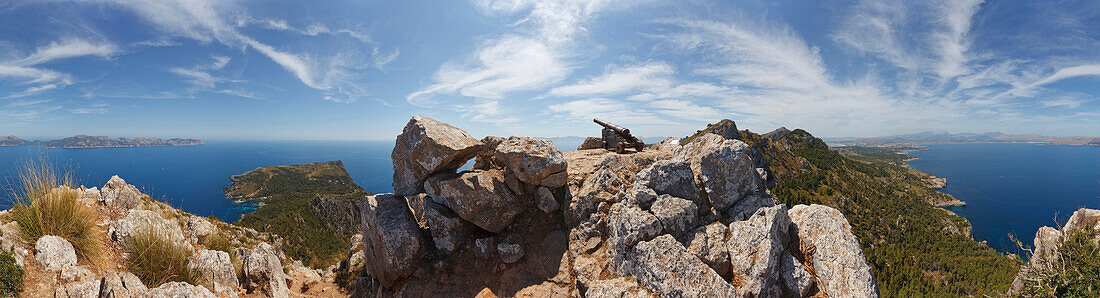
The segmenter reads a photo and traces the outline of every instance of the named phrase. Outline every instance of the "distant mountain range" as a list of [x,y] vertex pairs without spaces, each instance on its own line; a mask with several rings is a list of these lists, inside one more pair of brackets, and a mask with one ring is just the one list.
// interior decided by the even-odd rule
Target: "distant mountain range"
[[1096,137],[1076,136],[1065,137],[1045,136],[1034,134],[1026,134],[1016,135],[997,132],[979,133],[961,133],[955,134],[942,131],[928,131],[919,133],[867,138],[830,138],[825,140],[833,146],[899,146],[919,144],[948,143],[990,143],[1013,142],[1027,142],[1066,145],[1085,145],[1100,146],[1100,138]]
[[27,141],[18,137],[12,136],[0,136],[0,146],[14,146],[39,145],[51,148],[104,148],[127,147],[168,146],[192,146],[204,144],[204,141],[199,139],[189,139],[173,138],[169,139],[155,138],[144,138],[140,137],[131,139],[127,138],[112,138],[105,136],[98,136],[76,135],[78,136],[69,137],[56,140],[42,141],[38,140],[32,141]]

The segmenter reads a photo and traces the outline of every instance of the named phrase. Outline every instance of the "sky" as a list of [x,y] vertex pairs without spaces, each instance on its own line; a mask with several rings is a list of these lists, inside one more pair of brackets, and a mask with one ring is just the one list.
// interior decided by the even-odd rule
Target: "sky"
[[590,121],[594,116],[627,127],[640,136],[683,136],[726,117],[741,127],[763,133],[779,127],[802,128],[822,137],[864,137],[934,130],[1100,136],[1100,1],[896,1],[892,0],[818,1],[529,1],[525,0],[405,1],[0,0],[0,134],[35,139],[81,134],[132,137],[147,136],[242,140],[393,140],[413,115],[426,115],[465,129],[474,135],[596,136],[601,128]]

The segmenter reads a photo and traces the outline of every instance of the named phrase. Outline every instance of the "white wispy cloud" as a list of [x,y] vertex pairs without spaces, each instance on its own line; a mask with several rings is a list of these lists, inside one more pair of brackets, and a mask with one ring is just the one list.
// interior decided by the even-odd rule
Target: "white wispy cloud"
[[967,52],[969,49],[970,41],[966,34],[970,31],[972,19],[984,0],[944,0],[937,4],[941,10],[940,15],[947,30],[934,33],[932,38],[936,40],[936,48],[940,57],[936,70],[940,77],[946,79],[969,73]]
[[[514,31],[484,41],[473,54],[452,60],[442,65],[433,77],[434,83],[407,95],[406,100],[411,104],[423,107],[440,103],[432,98],[439,94],[454,94],[473,99],[500,99],[513,92],[544,90],[564,80],[575,69],[571,61],[577,46],[574,41],[587,30],[585,26],[602,10],[608,6],[609,1],[578,1],[476,0],[472,3],[484,14],[513,21],[511,26]],[[460,103],[454,106],[466,106]]]
[[574,84],[558,87],[551,89],[548,95],[553,96],[596,96],[608,94],[618,94],[627,92],[669,88],[672,84],[671,77],[675,72],[675,68],[664,62],[650,62],[636,65],[624,66],[612,66],[600,76],[580,81]]
[[181,76],[187,78],[190,83],[198,87],[209,89],[214,88],[217,83],[228,81],[228,79],[215,76],[209,72],[222,69],[228,64],[231,59],[225,56],[213,56],[213,62],[206,64],[201,64],[191,68],[183,68],[177,67],[169,69],[170,72]]
[[[349,102],[363,96],[363,89],[358,86],[354,76],[347,69],[356,67],[357,61],[347,59],[347,55],[328,55],[324,58],[315,58],[308,55],[281,50],[270,44],[259,41],[238,31],[236,19],[252,20],[243,9],[233,1],[187,0],[88,0],[89,2],[109,4],[132,11],[164,33],[203,42],[215,41],[231,47],[250,48],[269,58],[292,74],[308,87],[319,90],[324,93],[323,98]],[[273,29],[290,28],[285,22],[271,20],[262,22]],[[315,26],[314,30],[327,30],[329,29]],[[201,83],[208,83],[200,79]]]
[[40,48],[32,54],[22,59],[15,61],[16,65],[31,66],[41,64],[57,60],[86,56],[97,56],[103,58],[109,58],[113,55],[119,52],[119,48],[114,44],[107,42],[91,42],[86,40],[76,39],[67,39],[53,42],[46,46]]
[[69,38],[52,42],[47,45],[38,48],[32,53],[22,58],[8,61],[0,61],[0,79],[10,79],[24,85],[34,85],[21,91],[7,95],[6,98],[14,98],[30,96],[51,90],[59,89],[73,84],[74,80],[71,75],[44,68],[40,65],[55,61],[87,56],[94,56],[106,59],[111,57],[119,52],[118,47],[108,42],[93,42],[80,39]]

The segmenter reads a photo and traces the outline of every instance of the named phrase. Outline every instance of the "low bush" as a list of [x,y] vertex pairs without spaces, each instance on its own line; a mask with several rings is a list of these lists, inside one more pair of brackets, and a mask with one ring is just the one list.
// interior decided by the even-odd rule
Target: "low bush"
[[188,268],[188,259],[191,254],[191,250],[183,244],[172,243],[164,234],[151,228],[142,228],[137,231],[130,240],[125,243],[125,247],[129,252],[128,262],[131,272],[138,276],[148,287],[155,287],[166,282],[186,282],[194,284],[194,276]]
[[18,293],[22,291],[22,283],[24,272],[23,270],[16,262],[14,254],[8,251],[4,251],[0,250],[0,297],[14,297]]
[[[20,224],[20,237],[27,243],[34,243],[43,235],[52,235],[62,237],[72,244],[79,258],[94,266],[102,264],[104,246],[102,229],[97,226],[97,213],[96,208],[79,203],[76,191],[71,190],[74,183],[68,174],[61,176],[47,163],[35,164],[31,163],[24,166],[19,176],[18,191],[9,217]],[[67,191],[61,191],[60,186],[71,188]]]
[[1066,236],[1052,259],[1035,266],[1031,266],[1025,270],[1022,276],[1023,284],[1022,295],[1032,297],[1100,297],[1100,246],[1095,241],[1100,235],[1100,229],[1086,229]]

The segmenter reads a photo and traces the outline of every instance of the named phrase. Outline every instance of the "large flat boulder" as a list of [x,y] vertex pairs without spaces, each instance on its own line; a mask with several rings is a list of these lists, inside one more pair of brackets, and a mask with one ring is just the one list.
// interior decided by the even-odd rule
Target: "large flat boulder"
[[803,246],[811,245],[815,248],[809,258],[819,282],[818,286],[821,291],[832,297],[878,297],[878,289],[862,251],[857,238],[852,234],[850,225],[841,212],[833,208],[816,205],[795,205],[789,212],[791,221],[797,228],[797,235]]
[[419,234],[419,228],[410,211],[404,198],[390,194],[367,196],[361,211],[363,248],[367,273],[372,276],[386,286],[392,285],[398,280],[412,273],[425,249]]
[[605,167],[596,171],[587,178],[580,189],[571,200],[568,209],[567,218],[572,222],[579,222],[588,218],[591,213],[596,212],[599,204],[603,202],[614,202],[623,183],[622,179],[616,173]]
[[735,297],[736,289],[728,283],[717,273],[696,257],[670,235],[665,234],[651,240],[638,243],[628,257],[627,273],[648,289],[664,297]]
[[499,170],[480,171],[476,170],[454,174],[433,176],[426,181],[424,189],[430,197],[441,202],[456,213],[460,217],[488,231],[496,233],[506,228],[521,211],[526,207],[524,201],[509,190],[505,182],[504,172]]
[[784,204],[772,207],[761,209],[747,220],[730,223],[729,229],[730,235],[727,244],[733,273],[743,279],[743,284],[738,291],[743,295],[770,297],[776,297],[783,294],[783,290],[780,286],[781,271],[780,267],[782,258],[788,254],[785,244],[788,240],[790,221]]
[[563,154],[552,142],[546,139],[535,137],[518,137],[512,136],[500,143],[496,148],[494,155],[496,162],[502,164],[507,169],[517,176],[519,180],[528,184],[544,186],[554,188],[564,186],[567,178],[567,164]]
[[620,202],[612,205],[608,217],[608,242],[614,252],[627,252],[640,241],[645,241],[653,238],[659,235],[663,231],[661,223],[657,217],[633,204],[628,202]]
[[696,216],[698,212],[698,208],[695,203],[685,199],[665,194],[659,196],[649,209],[661,222],[665,232],[669,233],[675,237],[680,238],[694,229],[697,224]]
[[744,142],[734,139],[727,139],[712,133],[707,133],[696,138],[689,143],[677,148],[673,156],[673,160],[689,162],[696,177],[696,182],[702,186],[707,197],[709,205],[720,211],[724,211],[745,196],[761,191],[762,183],[749,154],[750,148]]
[[420,116],[414,116],[407,124],[402,132],[397,138],[396,143],[391,155],[394,169],[393,180],[393,187],[396,194],[403,196],[415,195],[422,192],[423,183],[427,177],[434,173],[457,169],[476,154],[481,147],[481,143],[463,130],[431,118]]

